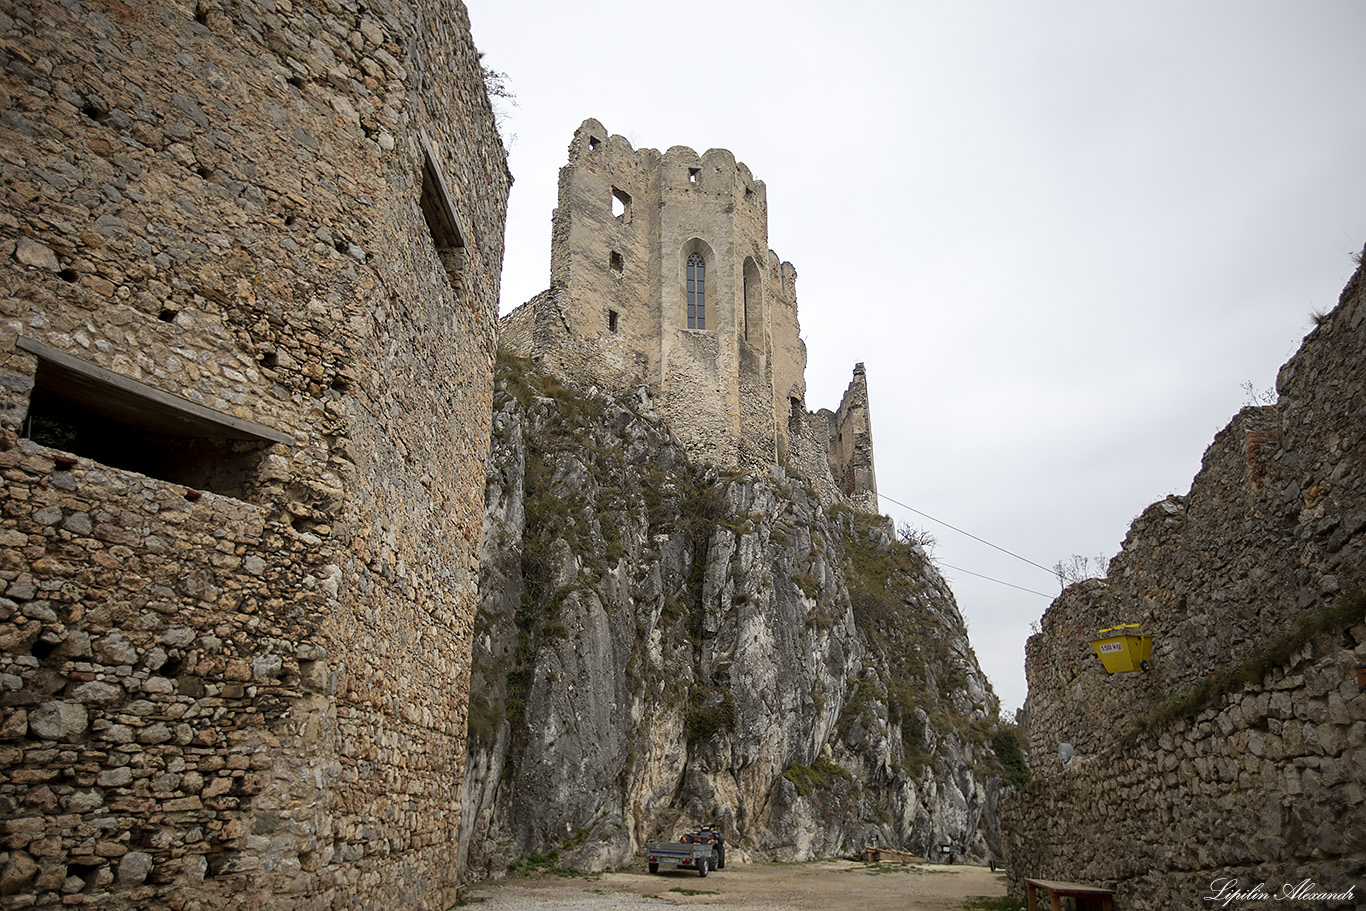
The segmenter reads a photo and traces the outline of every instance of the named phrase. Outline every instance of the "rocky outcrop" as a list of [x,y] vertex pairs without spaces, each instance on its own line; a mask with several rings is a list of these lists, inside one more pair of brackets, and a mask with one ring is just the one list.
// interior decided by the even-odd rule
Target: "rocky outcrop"
[[632,396],[577,395],[511,359],[502,369],[495,405],[471,691],[470,744],[462,810],[461,865],[474,878],[499,874],[519,858],[556,852],[559,862],[585,870],[627,865],[643,843],[703,822],[722,825],[735,849],[756,857],[796,860],[837,854],[871,841],[927,853],[943,842],[965,843],[976,857],[996,852],[997,767],[987,746],[998,704],[972,652],[952,594],[922,551],[895,539],[886,520],[844,509],[825,510],[805,482],[775,467],[763,473],[726,473],[690,462],[641,389]]

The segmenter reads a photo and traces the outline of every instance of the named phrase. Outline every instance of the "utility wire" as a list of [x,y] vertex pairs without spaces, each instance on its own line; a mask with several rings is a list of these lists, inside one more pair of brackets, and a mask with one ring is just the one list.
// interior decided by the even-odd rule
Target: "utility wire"
[[999,551],[1046,572],[1056,579],[1058,575],[1055,571],[1015,553],[925,513],[887,495],[879,493],[878,496],[910,511]]
[[946,563],[939,563],[936,565],[955,571],[960,572],[1002,585],[1053,600],[1056,596],[1043,593],[987,576],[975,572],[950,565]]

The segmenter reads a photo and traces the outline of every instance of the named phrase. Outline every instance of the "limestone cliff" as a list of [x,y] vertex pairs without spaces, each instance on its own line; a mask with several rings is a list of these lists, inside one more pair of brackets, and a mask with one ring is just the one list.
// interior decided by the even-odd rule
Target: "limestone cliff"
[[870,841],[926,853],[951,840],[979,858],[998,853],[995,811],[999,769],[988,746],[998,703],[975,659],[951,592],[920,549],[895,540],[885,519],[842,509],[824,510],[808,486],[778,468],[744,475],[692,464],[642,389],[630,397],[573,393],[511,358],[501,369],[495,401],[472,678],[468,770],[462,801],[461,866],[472,879],[499,874],[518,859],[552,853],[562,865],[597,870],[630,864],[641,844],[701,823],[720,823],[737,851],[756,858],[799,860],[838,854]]

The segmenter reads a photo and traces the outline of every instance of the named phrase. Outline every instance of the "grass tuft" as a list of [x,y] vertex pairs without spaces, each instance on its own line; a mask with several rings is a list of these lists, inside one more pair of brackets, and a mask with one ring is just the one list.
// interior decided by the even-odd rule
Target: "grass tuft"
[[961,907],[967,911],[1024,911],[1025,905],[1017,899],[1007,896],[1000,897],[976,896],[968,899]]
[[1274,669],[1288,665],[1294,654],[1318,636],[1360,624],[1366,609],[1366,590],[1358,590],[1343,596],[1330,607],[1302,616],[1292,630],[1270,641],[1238,662],[1214,672],[1167,698],[1163,705],[1157,707],[1139,720],[1134,734],[1164,727],[1178,720],[1193,716],[1206,708],[1214,705],[1225,696],[1252,684],[1261,682]]

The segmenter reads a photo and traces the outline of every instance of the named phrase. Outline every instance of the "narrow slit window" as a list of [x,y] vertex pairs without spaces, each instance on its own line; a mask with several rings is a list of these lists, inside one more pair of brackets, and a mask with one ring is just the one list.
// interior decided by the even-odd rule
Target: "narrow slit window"
[[689,168],[688,171],[689,182],[693,184],[697,183],[700,172],[700,168]]
[[423,131],[420,135],[424,153],[420,206],[440,261],[453,289],[459,292],[463,286],[463,275],[466,262],[466,234],[454,209],[448,188],[437,164],[437,156]]
[[757,339],[760,315],[761,282],[757,265],[752,258],[746,258],[743,273],[743,280],[742,335],[745,341],[751,341],[751,325],[755,327],[755,334],[753,338]]
[[609,255],[609,266],[611,270],[619,274],[623,272],[624,268],[624,260],[622,254],[617,251],[611,251]]
[[687,260],[686,273],[687,317],[687,328],[704,330],[706,327],[705,290],[705,264],[701,255],[693,252]]
[[617,333],[619,325],[619,315],[617,311],[608,309],[608,328],[611,333]]

